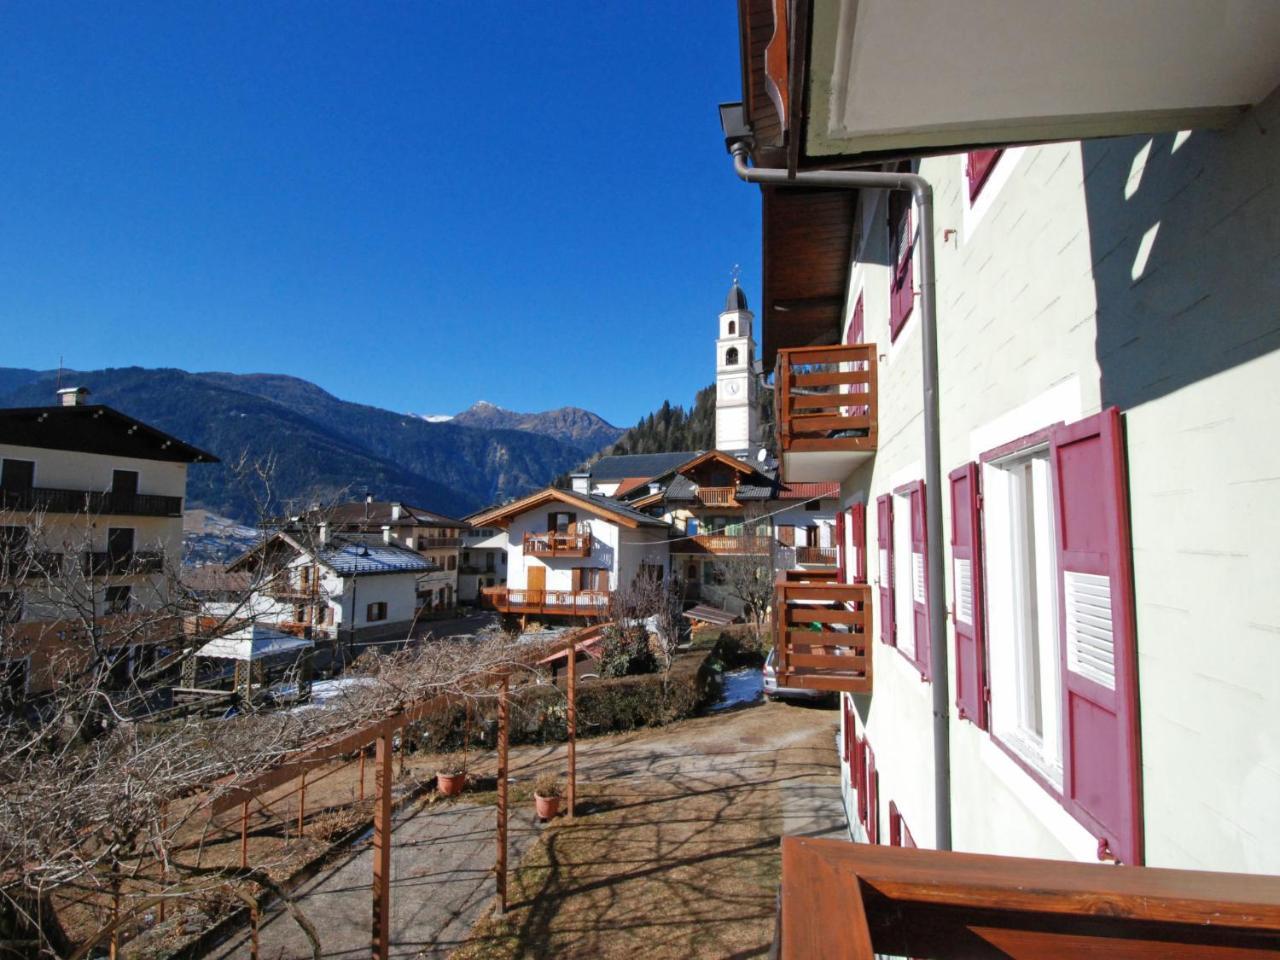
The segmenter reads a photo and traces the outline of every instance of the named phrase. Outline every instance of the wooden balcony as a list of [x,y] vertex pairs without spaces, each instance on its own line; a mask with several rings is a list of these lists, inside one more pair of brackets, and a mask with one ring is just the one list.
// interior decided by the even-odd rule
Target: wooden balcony
[[578,591],[536,590],[502,587],[485,587],[481,592],[486,603],[502,614],[584,617],[606,615],[610,594],[606,591]]
[[866,584],[845,584],[818,579],[795,580],[783,575],[776,584],[773,613],[774,636],[777,653],[775,660],[779,686],[869,694],[872,689],[872,666],[870,644],[872,633],[871,588]]
[[736,495],[736,487],[704,487],[698,487],[697,495],[700,502],[703,506],[714,507],[738,507],[739,505]]
[[1000,857],[787,836],[782,840],[782,875],[778,956],[784,960],[870,960],[879,955],[917,956],[945,960],[964,958],[1009,958],[1028,960],[1106,957],[1139,960],[1194,957],[1227,960],[1274,957],[1280,949],[1280,877]]
[[63,569],[64,554],[60,552],[35,551],[27,553],[11,552],[0,557],[0,578],[7,580],[42,579],[59,575]]
[[796,552],[796,562],[805,565],[835,567],[837,563],[837,551],[835,547],[800,546],[795,548]]
[[699,534],[684,540],[676,541],[672,546],[673,551],[719,555],[768,555],[773,549],[776,541],[770,536],[713,534]]
[[417,539],[417,545],[416,549],[423,550],[444,549],[458,547],[462,545],[462,538],[459,536],[445,536],[435,537],[419,536]]
[[523,534],[523,552],[525,556],[583,558],[591,556],[592,538],[590,528],[584,525],[571,527],[568,531],[551,531]]
[[83,553],[82,568],[85,576],[132,575],[143,575],[163,572],[164,560],[162,553],[145,551],[119,554],[93,551]]
[[0,490],[0,510],[30,512],[37,511],[45,513],[166,517],[181,517],[183,497],[35,487],[22,490]]
[[837,569],[792,569],[784,571],[779,579],[785,583],[838,583],[840,578]]
[[777,446],[781,460],[783,479],[788,482],[826,482],[843,480],[877,449],[877,357],[874,343],[785,349],[778,352],[775,376],[775,400],[778,428]]

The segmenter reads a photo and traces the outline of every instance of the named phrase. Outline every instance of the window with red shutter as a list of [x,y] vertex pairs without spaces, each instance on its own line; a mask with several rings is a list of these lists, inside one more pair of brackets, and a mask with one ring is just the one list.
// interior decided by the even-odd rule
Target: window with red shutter
[[857,793],[857,813],[859,822],[866,826],[868,805],[867,800],[866,763],[866,742],[861,738],[857,738],[854,743],[854,761],[852,773],[855,789]]
[[970,151],[967,158],[967,175],[970,203],[976,198],[989,178],[1000,156],[1003,152],[1003,148],[997,149],[980,150]]
[[847,574],[847,561],[845,541],[845,513],[838,511],[835,517],[835,529],[837,564],[840,582],[845,583],[849,582]]
[[1058,555],[1059,603],[1065,754],[1063,785],[1066,808],[1098,834],[1100,855],[1110,854],[1129,865],[1142,863],[1139,763],[1136,708],[1136,653],[1129,525],[1123,439],[1119,411],[1112,407],[1089,419],[1053,429],[1050,439]]
[[849,577],[845,582],[860,583],[867,583],[866,528],[866,509],[865,504],[858,503],[849,508],[846,526],[850,533],[850,538]]
[[888,806],[889,816],[889,845],[911,848],[915,848],[916,844],[910,831],[894,801],[890,801]]
[[878,545],[878,565],[881,636],[882,641],[891,645],[895,645],[894,584],[893,527],[892,495],[886,494],[877,499],[878,521],[877,525]]
[[890,340],[895,340],[912,312],[914,301],[913,257],[914,249],[912,206],[911,194],[902,191],[891,191],[888,203],[891,263]]
[[865,332],[864,303],[863,296],[860,294],[855,304],[846,335],[846,343],[851,345],[865,343]]
[[910,557],[901,559],[909,565],[897,573],[897,589],[909,590],[911,605],[911,622],[905,629],[911,629],[910,637],[900,637],[896,645],[918,669],[924,679],[929,679],[931,662],[928,603],[929,591],[927,552],[927,530],[924,482],[916,481],[894,490],[894,495],[905,499],[908,504]]
[[879,822],[878,781],[878,772],[876,771],[874,753],[868,741],[865,745],[865,771],[864,776],[867,798],[867,812],[865,826],[869,843],[876,844],[880,843]]
[[977,463],[969,463],[950,473],[951,497],[953,580],[954,600],[952,609],[955,639],[956,701],[960,718],[969,720],[982,729],[987,729],[985,624],[984,611],[979,484],[980,472]]

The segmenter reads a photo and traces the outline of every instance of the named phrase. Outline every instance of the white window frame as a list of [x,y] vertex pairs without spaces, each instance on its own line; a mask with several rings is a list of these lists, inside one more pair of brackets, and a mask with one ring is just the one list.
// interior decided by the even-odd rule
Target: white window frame
[[[983,465],[983,526],[992,735],[1060,790],[1062,785],[1064,751],[1061,724],[1061,682],[1057,561],[1052,480],[1047,444],[1039,444]],[[1027,650],[1032,621],[1027,601],[1033,587],[1038,607],[1033,621],[1037,630],[1040,676],[1038,687],[1042,733],[1037,733],[1027,721],[1032,697]],[[1019,469],[1031,464],[1033,532],[1026,528],[1025,474]],[[1029,565],[1022,557],[1034,541],[1035,583],[1027,581]]]
[[896,648],[914,664],[919,662],[919,639],[915,634],[915,618],[913,584],[911,495],[893,494],[891,502],[892,515],[893,557],[891,574],[893,578]]

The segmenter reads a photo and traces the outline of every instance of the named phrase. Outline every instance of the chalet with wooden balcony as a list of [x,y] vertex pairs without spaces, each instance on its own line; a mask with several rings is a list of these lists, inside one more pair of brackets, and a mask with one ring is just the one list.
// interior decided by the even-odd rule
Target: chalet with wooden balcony
[[[800,572],[783,576],[774,603],[780,657],[794,677],[840,691],[842,792],[852,835],[872,848],[783,858],[782,956],[864,957],[879,953],[934,956],[1213,955],[1210,945],[1276,949],[1276,890],[1203,874],[1170,875],[1133,866],[1280,874],[1279,778],[1280,740],[1267,736],[1280,703],[1278,646],[1260,639],[1280,629],[1265,583],[1280,566],[1280,537],[1266,493],[1280,467],[1268,427],[1280,393],[1280,353],[1270,280],[1280,203],[1270,187],[1280,148],[1264,131],[1280,120],[1280,10],[1265,1],[1161,10],[1158,31],[1139,6],[1110,7],[1104,31],[1093,7],[1033,0],[1016,8],[923,1],[908,17],[887,2],[749,0],[740,5],[743,100],[721,110],[742,178],[762,182],[762,369],[773,374],[781,481],[839,483],[836,581]],[[957,848],[996,858],[902,857],[883,845]],[[1056,880],[1029,901],[1012,893],[1032,870]],[[849,170],[906,178],[872,185],[848,179]],[[1081,862],[1061,870],[1012,858]],[[1203,931],[1209,913],[1230,932]],[[861,903],[841,899],[853,877]]]
[[481,602],[481,590],[486,587],[498,587],[506,585],[508,556],[507,545],[507,531],[499,527],[478,525],[472,522],[477,513],[463,519],[468,525],[464,535],[459,559],[458,580],[459,600],[467,605]]
[[287,530],[290,524],[317,528],[324,523],[332,533],[352,536],[367,542],[376,539],[417,552],[429,562],[420,575],[417,590],[421,606],[430,611],[449,610],[456,606],[459,598],[459,566],[464,536],[468,531],[468,523],[423,508],[396,501],[381,501],[368,497],[362,500],[348,502],[277,522],[277,526]]
[[505,529],[508,544],[506,585],[482,588],[483,600],[503,614],[520,620],[603,617],[607,612],[611,592],[640,575],[666,577],[670,562],[669,523],[617,500],[601,495],[549,488],[511,503],[470,517],[474,526]]
[[[105,405],[88,403],[85,388],[60,389],[56,406],[0,409],[0,605],[10,629],[31,639],[30,650],[13,643],[3,654],[14,662],[0,664],[6,676],[20,676],[22,685],[36,692],[46,685],[48,659],[75,647],[73,624],[154,611],[168,603],[170,580],[182,555],[182,515],[189,465],[218,462],[212,455]],[[141,663],[147,658],[141,653],[129,662]]]

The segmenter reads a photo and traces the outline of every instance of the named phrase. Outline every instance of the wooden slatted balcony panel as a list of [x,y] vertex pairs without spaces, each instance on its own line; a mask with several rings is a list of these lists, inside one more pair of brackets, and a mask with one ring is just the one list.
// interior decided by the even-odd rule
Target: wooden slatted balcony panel
[[591,556],[592,538],[589,526],[583,525],[574,525],[567,531],[549,531],[523,534],[523,552],[525,556],[585,558]]
[[800,546],[796,548],[796,560],[799,564],[834,567],[837,562],[837,552],[835,547],[829,547]]
[[574,591],[536,590],[502,587],[488,587],[482,589],[482,593],[488,603],[499,612],[522,615],[573,616],[602,616],[607,612],[610,594],[606,591]]
[[787,583],[801,583],[808,582],[831,583],[839,582],[839,571],[835,569],[791,569],[783,572],[780,579]]
[[704,486],[698,488],[697,495],[701,503],[705,506],[724,506],[735,507],[739,506],[736,496],[736,487],[714,487]]
[[75,514],[166,517],[182,517],[183,498],[171,496],[35,487],[20,490],[0,489],[0,510],[28,512],[33,511],[62,514],[67,513]]
[[1280,877],[1094,864],[978,855],[787,836],[782,842],[782,882],[779,956],[784,960],[871,960],[878,955],[920,956],[944,960],[967,958],[1014,958],[1018,960],[1064,960],[1088,957],[1129,960],[1274,958],[1280,950]]
[[877,357],[874,343],[794,348],[779,351],[775,375],[775,400],[778,429],[777,445],[782,462],[783,479],[788,482],[820,482],[841,481],[877,449]]
[[672,546],[673,551],[678,552],[708,553],[715,555],[767,555],[773,548],[775,541],[769,536],[759,536],[719,534],[699,534],[687,539],[675,542]]
[[773,617],[778,683],[782,686],[855,693],[870,693],[872,689],[872,666],[870,644],[872,633],[872,608],[870,587],[865,584],[789,580],[785,576],[776,583]]

